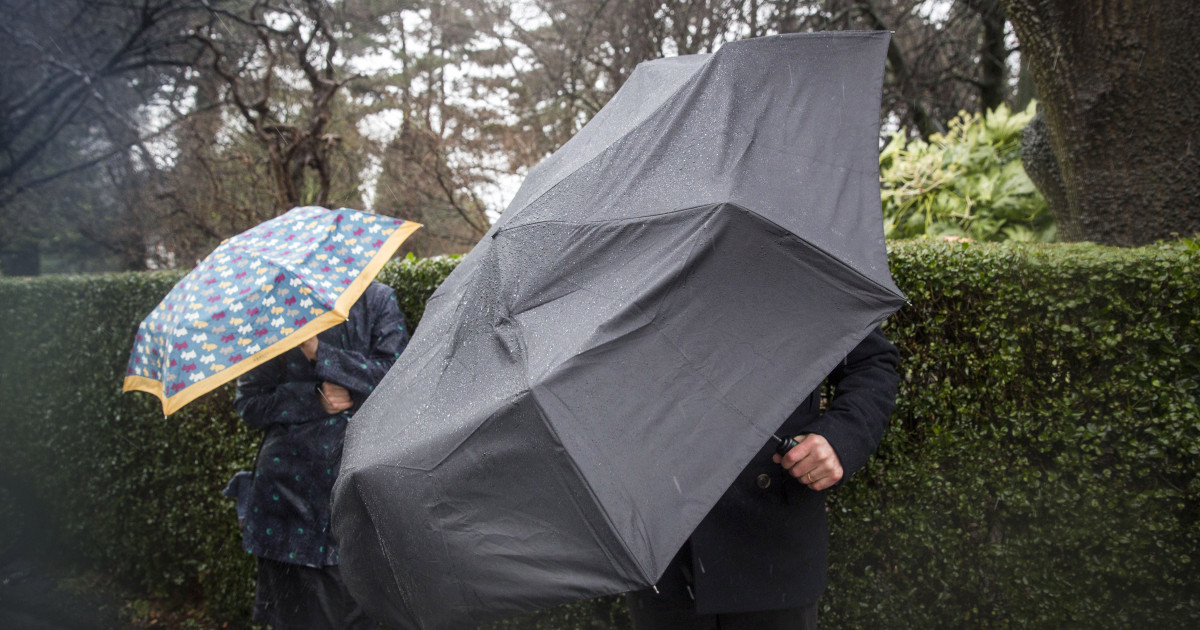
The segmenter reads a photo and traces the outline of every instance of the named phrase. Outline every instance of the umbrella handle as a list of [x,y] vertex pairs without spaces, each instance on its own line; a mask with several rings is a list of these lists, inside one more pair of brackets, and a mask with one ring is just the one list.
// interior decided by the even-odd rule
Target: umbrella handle
[[782,456],[800,443],[792,437],[782,438],[773,434],[770,436],[780,443],[779,444],[776,449],[776,453]]

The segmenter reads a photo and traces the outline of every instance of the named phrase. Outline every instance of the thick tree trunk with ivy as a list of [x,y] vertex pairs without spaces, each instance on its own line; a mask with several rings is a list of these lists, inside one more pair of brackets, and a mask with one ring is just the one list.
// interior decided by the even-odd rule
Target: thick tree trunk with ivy
[[[1127,246],[1200,233],[1200,49],[1194,36],[1200,32],[1200,15],[1193,0],[1001,0],[1020,41],[1023,61],[1033,72],[1053,164],[1029,175],[1042,187],[1053,188],[1054,166],[1061,178],[1060,194],[1047,194],[1057,219],[1061,238]],[[1036,161],[1037,142],[1028,142],[1032,162]]]

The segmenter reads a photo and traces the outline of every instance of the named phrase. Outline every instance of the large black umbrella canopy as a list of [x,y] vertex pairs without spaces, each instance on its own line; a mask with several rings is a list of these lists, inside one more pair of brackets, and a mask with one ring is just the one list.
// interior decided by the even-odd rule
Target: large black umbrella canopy
[[582,598],[640,588],[655,583],[676,551],[769,436],[850,350],[904,301],[888,270],[881,220],[878,174],[879,103],[887,32],[788,35],[730,43],[713,53],[642,63],[611,101],[579,134],[531,172],[502,218],[433,295],[413,341],[350,425],[334,500],[334,528],[341,545],[342,573],[353,594],[372,615],[404,628],[456,628]]

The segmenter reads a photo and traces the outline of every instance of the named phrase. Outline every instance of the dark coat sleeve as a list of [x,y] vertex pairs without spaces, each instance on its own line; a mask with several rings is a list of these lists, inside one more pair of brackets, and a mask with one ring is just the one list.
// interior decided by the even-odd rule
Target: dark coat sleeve
[[370,334],[369,347],[340,347],[335,344],[319,344],[315,365],[318,379],[341,385],[350,391],[355,402],[361,404],[386,374],[404,349],[409,339],[403,316],[392,289],[381,284],[373,284],[364,295]]
[[365,312],[363,324],[369,328],[369,342],[365,350],[341,348],[334,342],[325,342],[326,334],[322,333],[314,368],[306,371],[312,378],[297,378],[284,372],[284,365],[289,359],[307,363],[297,348],[248,372],[238,379],[235,407],[249,427],[260,429],[275,423],[294,424],[329,418],[322,407],[316,388],[323,381],[333,382],[349,389],[357,405],[365,399],[387,372],[405,347],[409,339],[403,316],[395,299],[394,291],[384,285],[372,284],[361,299]]
[[842,482],[865,466],[868,456],[878,447],[894,407],[899,378],[897,371],[899,353],[878,328],[860,343],[829,376],[829,382],[833,389],[833,394],[825,413],[812,423],[806,430],[824,436],[837,453],[844,471]]
[[328,417],[321,405],[316,390],[318,380],[285,380],[283,365],[289,354],[300,350],[292,350],[282,356],[266,362],[238,378],[234,406],[248,426],[255,429],[263,429],[274,423],[303,423]]

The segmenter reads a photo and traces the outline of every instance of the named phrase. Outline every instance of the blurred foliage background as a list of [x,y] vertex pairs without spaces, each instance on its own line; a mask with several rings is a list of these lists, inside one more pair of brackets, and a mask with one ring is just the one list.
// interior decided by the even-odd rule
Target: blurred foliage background
[[902,130],[893,132],[880,157],[883,210],[886,238],[899,239],[927,237],[964,238],[980,241],[1050,242],[1056,236],[1054,219],[1046,202],[1024,171],[1020,159],[1021,133],[1032,117],[1034,104],[1023,112],[1013,113],[1005,105],[983,115],[962,113],[952,119],[946,132],[933,134],[929,139],[911,138]]

